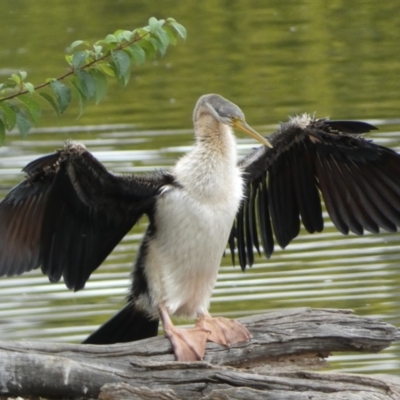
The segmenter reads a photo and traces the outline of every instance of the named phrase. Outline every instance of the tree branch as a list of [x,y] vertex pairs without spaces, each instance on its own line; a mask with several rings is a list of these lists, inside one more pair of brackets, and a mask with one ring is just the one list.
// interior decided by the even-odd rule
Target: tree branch
[[400,378],[387,379],[355,375],[318,373],[304,371],[320,366],[331,351],[377,352],[400,340],[400,333],[398,329],[381,321],[355,316],[351,311],[312,309],[303,308],[269,313],[264,315],[245,318],[240,320],[250,331],[253,337],[249,342],[227,348],[212,343],[208,344],[204,362],[183,363],[175,362],[169,341],[162,336],[137,342],[105,346],[62,344],[38,342],[0,342],[0,393],[9,396],[35,395],[57,398],[74,397],[110,399],[144,398],[149,399],[309,399],[312,393],[313,399],[400,399]]

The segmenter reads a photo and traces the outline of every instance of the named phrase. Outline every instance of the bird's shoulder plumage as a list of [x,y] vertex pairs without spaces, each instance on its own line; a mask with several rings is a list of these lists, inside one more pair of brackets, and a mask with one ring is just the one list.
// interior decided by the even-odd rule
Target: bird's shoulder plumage
[[171,184],[174,180],[168,173],[160,172],[154,174],[141,176],[116,175],[110,172],[81,144],[68,142],[63,149],[33,161],[24,168],[27,177],[9,193],[0,204],[0,275],[13,275],[22,273],[41,266],[43,272],[48,275],[51,281],[58,281],[63,275],[66,286],[77,291],[83,287],[90,274],[99,266],[112,250],[143,214],[151,214],[157,197],[164,185]]
[[230,240],[230,246],[233,253],[237,246],[242,269],[253,263],[253,246],[259,251],[261,243],[265,254],[269,257],[273,252],[275,240],[283,249],[299,234],[301,222],[309,233],[322,231],[323,225],[321,194],[327,210],[336,228],[345,235],[350,231],[360,235],[366,230],[375,233],[381,228],[394,232],[400,224],[400,156],[394,151],[364,139],[361,134],[377,128],[367,123],[356,121],[331,121],[327,119],[316,119],[306,114],[301,116],[292,118],[269,137],[273,149],[263,146],[256,149],[238,163],[242,169],[246,187],[246,197],[239,209]]

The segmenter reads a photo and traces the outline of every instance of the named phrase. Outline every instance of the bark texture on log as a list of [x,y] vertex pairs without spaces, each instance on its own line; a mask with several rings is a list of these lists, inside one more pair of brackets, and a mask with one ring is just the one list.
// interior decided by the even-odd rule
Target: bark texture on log
[[252,341],[227,348],[212,343],[208,344],[204,361],[193,363],[179,363],[174,361],[169,341],[162,336],[138,342],[103,346],[63,344],[39,342],[0,342],[0,396],[42,396],[56,398],[100,398],[104,400],[120,399],[278,399],[400,399],[400,379],[392,377],[372,377],[332,373],[303,372],[319,365],[332,351],[352,351],[377,352],[389,346],[392,342],[400,340],[400,330],[381,321],[355,316],[351,311],[311,309],[303,308],[269,313],[264,315],[248,317],[240,320],[251,331]]

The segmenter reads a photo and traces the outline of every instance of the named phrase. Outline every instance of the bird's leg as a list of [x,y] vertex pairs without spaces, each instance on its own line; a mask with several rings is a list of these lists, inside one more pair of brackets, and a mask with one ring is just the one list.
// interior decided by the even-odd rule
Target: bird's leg
[[241,324],[237,321],[221,317],[212,318],[208,313],[201,315],[197,322],[195,326],[206,330],[211,331],[207,338],[207,340],[212,342],[221,344],[229,347],[232,344],[248,341],[251,336],[249,331]]
[[167,310],[164,305],[159,305],[159,312],[165,334],[169,339],[171,343],[177,361],[197,361],[202,359],[205,353],[205,349],[207,338],[210,332],[206,329],[201,327],[197,327],[189,329],[176,328],[173,324],[170,318]]

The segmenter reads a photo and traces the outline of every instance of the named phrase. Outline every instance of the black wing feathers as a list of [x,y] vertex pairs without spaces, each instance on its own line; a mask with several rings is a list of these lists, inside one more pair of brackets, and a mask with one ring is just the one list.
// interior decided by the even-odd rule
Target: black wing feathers
[[238,213],[237,224],[237,241],[239,260],[242,270],[244,270],[247,263],[245,238],[245,232],[244,219],[245,221],[244,208],[246,207],[241,207]]
[[0,204],[0,275],[10,275],[19,274],[41,266],[43,272],[48,275],[51,281],[58,281],[62,275],[67,286],[75,290],[82,288],[90,275],[103,261],[123,237],[144,213],[150,213],[161,187],[169,177],[162,175],[144,178],[116,176],[110,173],[81,145],[69,143],[64,149],[56,153],[38,159],[27,165],[24,170],[28,174],[27,178],[12,190]]
[[334,130],[344,133],[360,134],[369,132],[372,130],[377,130],[378,128],[368,123],[363,122],[359,121],[347,121],[333,120],[333,121],[324,119],[323,122],[325,126],[328,126]]
[[255,247],[260,256],[260,248],[258,238],[257,226],[256,211],[256,198],[257,188],[258,184],[251,184],[251,191],[250,198],[248,203],[248,218],[249,222],[250,238],[251,242],[247,244],[250,247]]
[[264,177],[258,185],[258,195],[256,191],[252,194],[254,201],[257,197],[258,212],[258,216],[261,236],[264,253],[268,259],[272,255],[274,248],[274,242],[272,230],[268,200],[268,191],[266,181],[266,177]]
[[300,228],[299,212],[294,189],[294,182],[293,175],[289,173],[290,167],[289,163],[293,161],[293,152],[289,150],[288,158],[279,158],[271,167],[269,174],[269,179],[268,183],[269,189],[268,193],[272,223],[276,239],[279,245],[283,248],[290,242],[291,238],[298,235]]
[[258,250],[259,236],[267,258],[273,253],[274,238],[283,249],[299,234],[300,220],[309,233],[320,232],[323,228],[322,210],[320,193],[330,216],[337,229],[345,235],[351,231],[361,236],[365,230],[378,234],[380,228],[394,232],[400,225],[400,157],[396,152],[361,138],[359,134],[378,129],[367,123],[354,121],[331,121],[324,119],[316,120],[305,115],[290,120],[269,138],[273,148],[261,147],[256,149],[239,163],[248,189],[248,193],[237,215],[236,226],[242,228],[235,233],[241,237],[238,241],[239,250],[239,259],[242,269],[252,264],[252,249],[254,245]]

